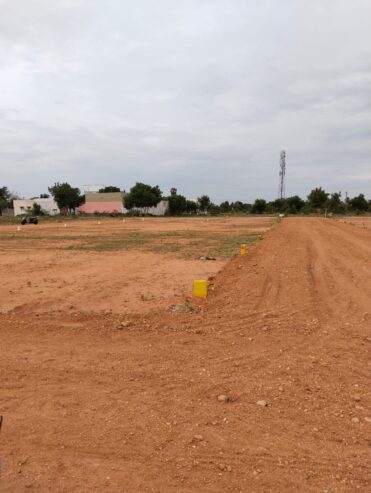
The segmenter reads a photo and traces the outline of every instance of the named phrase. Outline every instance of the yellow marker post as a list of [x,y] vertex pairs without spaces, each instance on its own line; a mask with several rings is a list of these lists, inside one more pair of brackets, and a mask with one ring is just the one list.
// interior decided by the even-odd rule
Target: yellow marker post
[[245,245],[247,244],[242,244],[240,247],[240,254],[241,256],[247,254],[248,250],[247,246]]
[[207,298],[207,284],[206,280],[194,280],[193,293],[195,297],[203,298]]

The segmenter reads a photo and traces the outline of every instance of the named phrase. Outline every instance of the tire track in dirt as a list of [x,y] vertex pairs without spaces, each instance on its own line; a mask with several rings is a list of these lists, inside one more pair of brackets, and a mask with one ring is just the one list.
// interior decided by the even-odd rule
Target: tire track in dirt
[[313,234],[318,254],[317,276],[321,286],[321,299],[327,302],[326,310],[327,314],[338,317],[344,311],[347,317],[351,314],[354,318],[370,309],[370,289],[359,289],[364,282],[364,278],[371,275],[371,269],[370,260],[371,256],[370,239],[363,238],[359,239],[359,235],[353,233],[354,241],[352,242],[347,230],[343,236],[342,230],[330,223],[330,228],[322,229],[320,234],[317,230]]
[[[364,290],[359,288],[371,273],[370,257],[371,249],[370,231],[353,228],[349,233],[351,226],[334,223],[321,219],[313,219],[297,220],[289,218],[280,226],[276,226],[254,250],[251,257],[241,270],[247,278],[244,282],[235,263],[226,267],[224,275],[219,276],[218,286],[221,290],[220,301],[215,296],[215,301],[221,304],[226,292],[234,292],[235,306],[241,306],[240,298],[243,298],[245,309],[249,312],[265,310],[276,313],[284,311],[301,316],[307,309],[313,314],[318,309],[326,320],[339,315],[339,304],[346,306],[350,297],[360,311],[369,309],[371,292],[367,282]],[[344,241],[341,233],[344,227],[346,231]],[[350,235],[356,238],[352,244]],[[251,300],[256,300],[252,307]]]

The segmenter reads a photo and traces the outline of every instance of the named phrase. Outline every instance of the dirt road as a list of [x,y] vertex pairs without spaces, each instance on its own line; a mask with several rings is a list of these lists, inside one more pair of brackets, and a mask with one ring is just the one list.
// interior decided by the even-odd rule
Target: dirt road
[[290,218],[274,226],[245,257],[232,260],[216,278],[208,300],[198,313],[172,313],[160,311],[141,316],[132,316],[53,312],[45,314],[27,313],[21,308],[0,316],[1,357],[0,366],[1,378],[0,399],[4,423],[1,433],[1,491],[9,493],[38,492],[107,492],[111,493],[164,492],[190,493],[197,492],[367,492],[371,490],[371,394],[370,390],[371,306],[371,231],[331,220]]

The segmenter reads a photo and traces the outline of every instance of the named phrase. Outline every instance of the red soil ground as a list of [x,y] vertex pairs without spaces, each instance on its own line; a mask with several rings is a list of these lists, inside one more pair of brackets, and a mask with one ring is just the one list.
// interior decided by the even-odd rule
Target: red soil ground
[[[213,262],[201,262],[196,258],[205,254],[203,238],[196,234],[214,235],[230,235],[241,230],[246,233],[267,231],[273,218],[241,218],[218,219],[148,219],[130,218],[124,220],[112,219],[69,221],[65,229],[63,221],[59,223],[42,223],[37,226],[27,225],[17,232],[17,225],[0,226],[0,269],[3,281],[0,285],[0,312],[22,307],[44,313],[55,309],[90,312],[110,310],[116,313],[148,312],[156,308],[165,308],[174,303],[182,303],[192,291],[192,283],[195,278],[207,278],[216,274],[225,264],[228,259],[219,256]],[[98,238],[100,244],[114,240],[125,242],[126,235],[138,234],[138,244],[128,250],[122,249],[120,244],[117,248],[100,251],[95,244]],[[197,240],[200,244],[186,261],[181,255],[189,248],[186,243]],[[180,253],[161,253],[162,249],[170,240],[180,247]],[[81,246],[88,239],[94,240],[87,250],[67,250],[61,248]],[[140,245],[140,239],[152,234],[149,245]],[[175,234],[181,235],[193,232],[196,236],[191,238],[171,237]],[[156,243],[160,253],[153,253]]]
[[187,313],[155,312],[134,315],[51,311],[38,314],[25,305],[0,315],[1,359],[0,413],[4,416],[1,438],[1,491],[9,493],[44,492],[62,493],[213,492],[367,492],[371,490],[371,395],[370,391],[371,303],[371,230],[326,219],[289,218],[274,226],[245,257],[232,259],[215,278],[213,289],[199,312]]

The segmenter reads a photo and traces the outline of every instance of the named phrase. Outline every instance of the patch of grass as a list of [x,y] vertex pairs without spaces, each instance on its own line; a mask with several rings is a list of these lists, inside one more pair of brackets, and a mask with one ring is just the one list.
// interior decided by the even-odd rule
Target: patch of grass
[[77,245],[70,245],[62,249],[69,250],[92,251],[102,252],[103,251],[128,250],[141,247],[151,239],[144,233],[128,233],[123,236],[119,235],[105,236],[93,236],[83,237],[81,243]]
[[146,244],[146,250],[158,253],[178,253],[180,257],[187,258],[196,258],[200,256],[206,256],[224,258],[232,258],[238,251],[239,247],[242,243],[249,245],[253,244],[261,235],[258,233],[249,233],[234,235],[216,234],[197,232],[198,240],[183,241],[189,239],[184,237],[182,242],[175,242],[171,241],[165,242],[151,242]]
[[67,248],[64,244],[73,242],[78,243],[83,242],[86,236],[75,235],[67,236],[54,236],[28,235],[26,236],[21,233],[6,233],[4,234],[0,234],[0,244],[2,249],[21,250],[26,250],[30,249],[35,250],[57,250]]
[[185,259],[207,256],[219,258],[229,258],[238,253],[239,246],[243,244],[252,245],[262,234],[255,232],[251,232],[251,226],[244,231],[241,227],[238,233],[234,228],[226,228],[223,233],[217,232],[190,230],[157,232],[135,231],[104,232],[100,235],[96,233],[92,235],[86,234],[63,234],[59,236],[47,235],[43,236],[37,233],[24,235],[16,233],[6,233],[0,236],[1,248],[33,249],[104,252],[136,250],[165,254],[173,254]]
[[[63,249],[70,250],[106,251],[122,250],[130,250],[136,248],[142,248],[147,251],[162,253],[169,253],[181,251],[182,245],[178,240],[182,240],[197,237],[198,231],[176,231],[174,232],[161,232],[157,233],[143,232],[128,232],[120,233],[109,236],[90,236],[80,237],[81,244],[68,246]],[[72,239],[69,236],[66,240]]]
[[241,244],[251,245],[255,243],[257,239],[261,237],[261,234],[257,233],[247,233],[249,234],[223,236],[219,238],[217,243],[211,250],[211,256],[231,257],[238,252],[238,250]]
[[[98,217],[94,215],[89,216],[79,215],[72,215],[66,216],[62,215],[58,215],[52,216],[44,215],[39,217],[38,215],[40,223],[64,223],[72,221],[88,221],[97,220]],[[19,225],[23,216],[0,216],[0,225],[7,225],[12,224]]]

